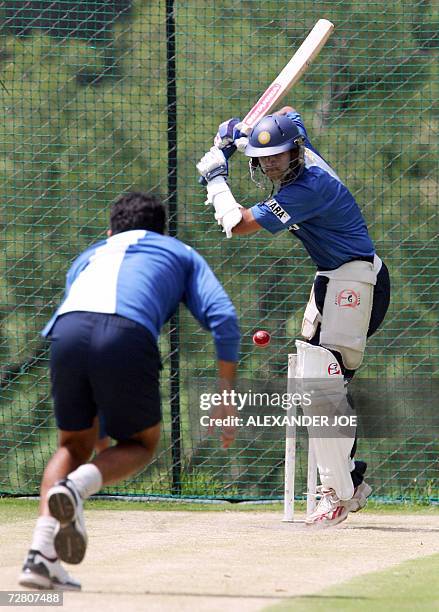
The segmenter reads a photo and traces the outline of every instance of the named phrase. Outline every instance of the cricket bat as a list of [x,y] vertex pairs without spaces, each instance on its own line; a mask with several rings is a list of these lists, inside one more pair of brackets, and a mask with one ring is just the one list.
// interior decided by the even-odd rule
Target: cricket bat
[[301,45],[273,82],[272,82],[245,117],[242,122],[241,132],[248,135],[257,123],[261,119],[272,111],[298,81],[318,55],[325,44],[331,35],[334,28],[334,24],[325,19],[319,19]]
[[[306,71],[317,56],[331,35],[334,28],[334,24],[325,19],[319,19],[299,48],[272,83],[269,86],[244,118],[240,130],[243,134],[248,135],[261,118],[267,115],[274,109]],[[204,177],[199,177],[199,183],[205,185],[207,184]]]

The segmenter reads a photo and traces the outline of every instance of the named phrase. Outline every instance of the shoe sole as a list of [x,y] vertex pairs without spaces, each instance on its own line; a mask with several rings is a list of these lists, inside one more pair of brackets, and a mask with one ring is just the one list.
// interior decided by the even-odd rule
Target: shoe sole
[[345,516],[335,521],[334,520],[330,521],[321,521],[308,523],[305,521],[306,526],[310,528],[322,529],[326,529],[334,527],[340,524],[345,521],[348,517],[348,513]]
[[53,584],[51,579],[47,577],[31,571],[26,572],[22,572],[19,577],[18,584],[21,586],[32,589],[53,589]]
[[54,580],[33,572],[24,572],[19,576],[18,585],[31,589],[50,590],[77,591],[81,591],[81,585],[76,585],[69,583],[62,583],[54,579]]
[[70,591],[81,591],[82,589],[81,585],[74,585],[70,583],[62,583],[54,579],[53,582],[53,589],[55,590]]
[[55,518],[63,525],[70,523],[75,520],[76,512],[75,504],[71,497],[64,491],[60,491],[49,495],[48,503],[50,514]]
[[54,546],[57,554],[60,559],[65,562],[73,565],[81,563],[85,555],[87,546],[87,542],[83,534],[76,529],[75,524],[73,522],[66,526],[61,526],[55,536],[54,541]]
[[50,514],[60,522],[60,526],[55,535],[54,544],[58,557],[64,562],[75,565],[81,563],[86,553],[87,541],[84,534],[76,528],[75,520],[76,516],[76,506],[70,495],[63,490],[61,490],[52,494],[49,498],[48,503]]
[[358,512],[364,508],[367,503],[368,499],[372,492],[372,487],[371,489],[370,485],[365,484],[365,493],[360,497],[362,498],[357,498],[359,506],[355,509],[350,510],[350,512],[354,512],[352,513]]

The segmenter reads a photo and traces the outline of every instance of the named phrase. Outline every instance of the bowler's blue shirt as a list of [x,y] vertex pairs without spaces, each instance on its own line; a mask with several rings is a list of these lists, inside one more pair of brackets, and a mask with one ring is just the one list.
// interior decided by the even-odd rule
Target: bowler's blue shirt
[[288,113],[288,117],[297,125],[305,139],[305,167],[303,172],[295,182],[284,186],[271,198],[252,207],[252,212],[256,221],[263,227],[274,234],[287,229],[301,240],[313,261],[320,270],[331,270],[355,258],[371,257],[375,254],[374,246],[368,234],[367,227],[355,199],[334,171],[320,155],[310,142],[299,113]]
[[227,361],[238,361],[240,334],[235,309],[227,294],[204,259],[192,248],[175,238],[143,230],[132,230],[117,234],[88,248],[74,261],[67,274],[65,297],[59,308],[41,333],[45,336],[49,334],[57,317],[67,312],[84,311],[116,314],[138,322],[149,330],[157,340],[163,326],[177,310],[179,303],[183,302],[201,325],[212,333],[218,358]]

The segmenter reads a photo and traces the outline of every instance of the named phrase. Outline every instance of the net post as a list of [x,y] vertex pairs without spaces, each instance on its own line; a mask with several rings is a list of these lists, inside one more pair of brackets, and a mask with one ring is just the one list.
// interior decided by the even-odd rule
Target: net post
[[[293,522],[294,518],[294,501],[295,479],[296,455],[296,426],[287,422],[286,429],[285,456],[284,489],[284,509],[283,522]],[[288,354],[288,371],[287,390],[289,394],[293,393],[293,380],[295,376],[296,366],[296,354]],[[296,408],[293,404],[289,412],[289,417],[295,417],[297,413]]]
[[[178,232],[177,172],[177,102],[176,79],[176,54],[174,0],[166,0],[166,38],[167,64],[167,113],[168,161],[167,176],[169,223],[169,236],[176,236]],[[171,490],[173,495],[181,495],[181,445],[180,402],[180,339],[179,335],[180,327],[179,313],[177,311],[171,319],[170,326],[170,394],[171,428],[172,479]]]
[[306,509],[307,515],[312,513],[315,509],[316,505],[317,477],[317,464],[313,447],[313,440],[310,436],[308,439],[308,456],[307,479]]

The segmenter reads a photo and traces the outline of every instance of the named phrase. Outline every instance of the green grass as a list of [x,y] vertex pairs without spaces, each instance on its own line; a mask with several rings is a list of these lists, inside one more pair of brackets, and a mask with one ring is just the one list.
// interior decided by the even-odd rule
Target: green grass
[[[140,501],[136,500],[94,499],[86,501],[86,509],[90,510],[131,511],[129,510],[144,511],[196,511],[200,512],[211,511],[239,511],[278,512],[280,515],[283,511],[282,503],[264,504],[240,503],[195,503],[190,501],[168,500],[161,499]],[[0,522],[23,520],[35,517],[39,502],[35,499],[0,497]],[[384,514],[406,513],[415,514],[439,514],[439,505],[426,506],[422,504],[407,503],[393,504],[386,504],[370,501],[363,511]],[[296,502],[296,510],[301,513],[305,508],[305,502]]]
[[439,554],[420,559],[407,561],[388,570],[368,574],[324,590],[317,594],[289,599],[279,604],[265,608],[265,612],[317,612],[321,611],[330,612],[334,611],[349,612],[380,612],[421,611],[439,610]]
[[[95,499],[86,501],[85,510],[134,511],[249,511],[258,511],[263,512],[270,511],[282,513],[282,505],[277,503],[273,504],[223,503],[195,503],[188,501],[147,500],[143,501],[133,500]],[[35,516],[38,506],[38,500],[34,499],[0,497],[0,523],[12,520],[25,520]],[[302,510],[305,504],[300,504],[297,510]]]

